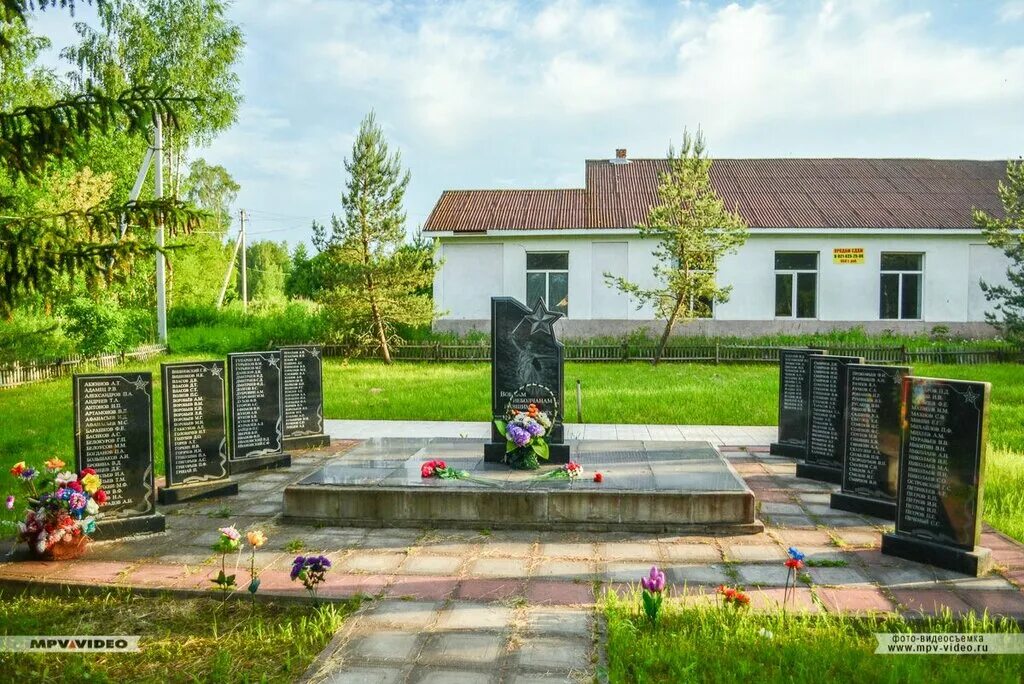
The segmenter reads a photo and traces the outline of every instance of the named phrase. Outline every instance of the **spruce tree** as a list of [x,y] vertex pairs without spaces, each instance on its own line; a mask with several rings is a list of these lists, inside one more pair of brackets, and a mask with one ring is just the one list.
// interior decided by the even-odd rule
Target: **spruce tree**
[[336,336],[353,336],[378,348],[385,362],[391,363],[390,347],[397,326],[418,326],[431,323],[434,316],[433,301],[422,289],[434,278],[433,251],[404,250],[406,215],[402,205],[410,177],[409,172],[402,169],[400,152],[391,152],[372,111],[363,119],[350,157],[343,162],[349,176],[342,199],[343,217],[332,216],[330,236],[317,237],[324,247],[330,280],[319,298],[328,306],[328,317]]

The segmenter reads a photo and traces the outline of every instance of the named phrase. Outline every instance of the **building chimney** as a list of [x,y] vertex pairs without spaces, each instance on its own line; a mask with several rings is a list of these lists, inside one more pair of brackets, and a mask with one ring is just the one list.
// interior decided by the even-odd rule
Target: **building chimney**
[[627,159],[627,148],[616,148],[616,159]]
[[615,165],[624,165],[632,163],[627,157],[627,152],[626,148],[617,148],[615,152],[615,157],[609,160],[610,164]]

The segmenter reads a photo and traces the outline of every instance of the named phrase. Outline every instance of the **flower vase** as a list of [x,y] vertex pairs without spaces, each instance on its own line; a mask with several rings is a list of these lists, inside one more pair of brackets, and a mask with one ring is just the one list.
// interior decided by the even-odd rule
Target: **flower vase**
[[89,537],[85,535],[80,535],[69,541],[63,541],[55,544],[40,553],[34,545],[29,545],[30,554],[37,560],[52,561],[74,560],[83,556],[86,552],[88,547]]
[[539,468],[539,461],[532,447],[527,446],[525,447],[519,447],[510,452],[506,452],[505,461],[512,469],[524,470],[535,470]]

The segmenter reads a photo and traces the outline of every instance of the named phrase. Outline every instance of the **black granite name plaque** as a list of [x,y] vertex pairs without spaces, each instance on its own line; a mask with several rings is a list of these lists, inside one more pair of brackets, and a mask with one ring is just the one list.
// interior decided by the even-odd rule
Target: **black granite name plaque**
[[256,464],[282,465],[280,457],[283,452],[283,411],[281,357],[277,351],[229,353],[228,364],[230,383],[231,430],[231,447],[229,465],[229,472],[240,472]]
[[982,575],[991,564],[989,551],[977,546],[980,539],[984,472],[990,387],[988,383],[926,378],[907,376],[903,384],[903,403],[905,415],[903,419],[895,533],[883,535],[882,553],[935,564],[972,575]]
[[[492,418],[503,420],[509,407],[524,410],[529,403],[537,403],[540,409],[547,413],[553,424],[548,438],[551,454],[550,463],[566,463],[569,457],[568,447],[564,445],[564,359],[564,348],[554,335],[553,325],[562,314],[547,309],[543,300],[539,300],[532,310],[511,297],[494,297],[491,301],[492,403]],[[505,440],[492,424],[492,441],[485,450],[485,458],[490,461],[502,461],[505,453]]]
[[831,496],[831,508],[867,514],[891,520],[895,520],[900,447],[902,392],[903,377],[910,375],[911,369],[903,366],[849,365],[847,369],[846,399],[847,411],[845,426],[842,491]]
[[282,370],[283,396],[284,443],[286,447],[305,448],[329,444],[329,438],[324,434],[322,365],[323,349],[319,346],[287,346],[280,349]]
[[164,518],[155,512],[154,480],[152,375],[147,372],[103,374],[82,374],[73,376],[73,395],[76,463],[78,469],[93,468],[100,478],[108,500],[100,508],[101,516],[95,538],[106,539],[144,531],[164,531]]
[[779,396],[778,441],[770,445],[770,453],[796,458],[802,458],[806,456],[809,402],[809,359],[813,356],[823,354],[823,350],[811,349],[780,349],[779,354]]
[[847,366],[863,363],[862,357],[818,355],[809,357],[809,386],[807,446],[805,460],[797,466],[796,476],[837,483],[841,480],[844,447],[843,438],[845,423]]
[[224,361],[206,361],[161,364],[165,470],[167,486],[159,489],[160,502],[164,504],[177,503],[185,500],[237,493],[237,484],[228,481],[227,463],[228,459],[225,411],[226,385],[226,369]]

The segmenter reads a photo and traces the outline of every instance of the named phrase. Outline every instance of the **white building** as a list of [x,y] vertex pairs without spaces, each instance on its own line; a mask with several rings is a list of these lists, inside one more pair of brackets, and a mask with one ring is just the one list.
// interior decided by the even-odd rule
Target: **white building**
[[[712,183],[730,208],[735,207],[751,228],[748,242],[720,263],[716,280],[733,288],[729,301],[715,305],[703,319],[677,326],[677,334],[755,335],[776,332],[812,332],[860,326],[869,331],[927,332],[940,324],[953,332],[982,336],[994,332],[985,322],[986,302],[979,282],[1004,283],[1008,263],[1002,252],[989,247],[971,220],[973,207],[1002,216],[996,185],[1006,174],[1004,161],[897,159],[721,159],[711,165]],[[662,159],[628,159],[621,149],[614,160],[587,160],[585,188],[541,190],[452,190],[443,192],[423,229],[439,239],[442,264],[434,283],[435,304],[444,313],[434,326],[443,331],[489,330],[489,298],[498,295],[512,296],[530,305],[540,295],[566,315],[560,331],[567,337],[618,335],[641,327],[661,331],[650,307],[640,308],[604,281],[606,271],[651,286],[654,241],[641,239],[636,228],[657,201],[658,174],[668,167]]]

